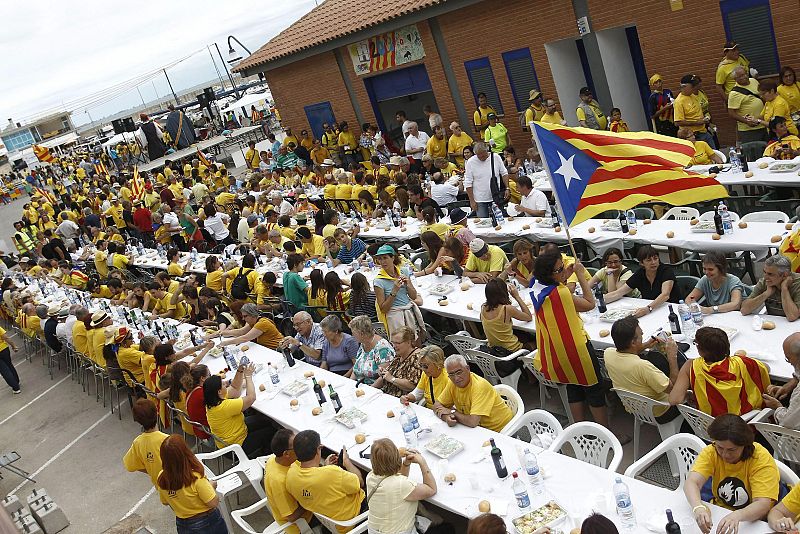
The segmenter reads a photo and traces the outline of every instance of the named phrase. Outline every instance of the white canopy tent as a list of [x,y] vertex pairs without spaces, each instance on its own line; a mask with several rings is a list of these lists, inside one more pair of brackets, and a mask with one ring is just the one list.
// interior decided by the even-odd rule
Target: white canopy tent
[[266,92],[262,93],[257,93],[245,94],[238,100],[228,105],[221,109],[222,114],[232,111],[236,112],[238,110],[243,107],[249,112],[249,107],[253,104],[264,101],[268,104],[271,95]]

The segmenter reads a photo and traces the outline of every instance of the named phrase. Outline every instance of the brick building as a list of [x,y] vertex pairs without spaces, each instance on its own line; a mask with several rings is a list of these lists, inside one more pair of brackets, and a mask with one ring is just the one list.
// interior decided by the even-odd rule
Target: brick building
[[333,120],[352,124],[375,123],[396,139],[400,129],[394,120],[395,110],[403,110],[428,131],[422,108],[429,103],[443,115],[446,124],[457,119],[469,132],[478,92],[485,91],[491,104],[503,115],[514,144],[527,146],[529,139],[516,118],[527,107],[529,90],[535,88],[558,101],[565,119],[575,126],[579,87],[589,85],[606,113],[618,106],[632,129],[648,129],[650,120],[645,111],[649,75],[658,71],[675,94],[682,74],[699,74],[711,101],[711,112],[723,143],[733,142],[734,124],[713,84],[725,39],[735,39],[761,75],[776,74],[782,65],[800,66],[800,35],[791,27],[800,17],[800,2],[793,0],[456,0],[326,0],[234,68],[243,74],[264,73],[285,124],[297,130],[308,126],[320,137],[322,122]]

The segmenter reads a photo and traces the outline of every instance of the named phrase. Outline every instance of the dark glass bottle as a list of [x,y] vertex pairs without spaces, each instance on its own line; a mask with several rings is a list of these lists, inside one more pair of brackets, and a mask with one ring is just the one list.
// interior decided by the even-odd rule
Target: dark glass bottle
[[327,400],[325,396],[324,392],[321,386],[319,385],[314,377],[312,377],[313,385],[313,389],[317,398],[319,405],[322,406]]
[[502,479],[506,478],[508,474],[507,468],[503,459],[501,450],[497,447],[493,438],[490,439],[491,447],[491,455],[498,477]]
[[674,311],[672,305],[668,305],[669,312],[668,316],[668,320],[672,334],[681,334],[681,328],[680,321],[677,315]]
[[329,384],[329,397],[336,413],[338,413],[342,408],[342,404],[338,394],[333,388],[331,384]]

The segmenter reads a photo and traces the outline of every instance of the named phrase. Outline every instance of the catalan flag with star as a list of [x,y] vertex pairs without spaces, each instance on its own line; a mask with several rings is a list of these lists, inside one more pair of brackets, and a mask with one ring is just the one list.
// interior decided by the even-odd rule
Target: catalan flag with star
[[769,369],[760,361],[744,356],[734,355],[717,362],[708,363],[702,358],[698,358],[686,364],[691,366],[689,375],[691,388],[694,392],[698,409],[715,417],[726,413],[743,414],[763,407],[762,394],[770,384]]
[[535,325],[538,351],[533,364],[548,379],[559,383],[591,386],[599,381],[587,344],[589,338],[584,329],[582,321],[575,308],[569,288],[563,284],[555,285],[546,285],[534,279],[532,285],[531,297],[535,314]]
[[542,158],[563,213],[564,221],[568,226],[575,225],[608,210],[626,210],[649,200],[659,200],[674,205],[683,205],[700,201],[728,197],[727,190],[714,178],[685,169],[695,152],[693,144],[688,141],[648,132],[634,132],[616,133],[535,122],[534,129]]

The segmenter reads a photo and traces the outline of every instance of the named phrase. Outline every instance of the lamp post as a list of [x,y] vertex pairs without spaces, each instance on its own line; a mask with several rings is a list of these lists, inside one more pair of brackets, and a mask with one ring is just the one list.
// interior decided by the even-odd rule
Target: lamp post
[[233,35],[229,35],[227,40],[229,48],[228,53],[228,63],[232,65],[237,62],[244,58],[233,48],[231,41],[234,41],[251,56],[252,52],[245,46]]
[[241,98],[241,95],[236,85],[232,75],[225,62],[222,56],[219,48],[216,42],[212,44],[214,44],[221,61],[225,65],[225,69],[237,99]]

